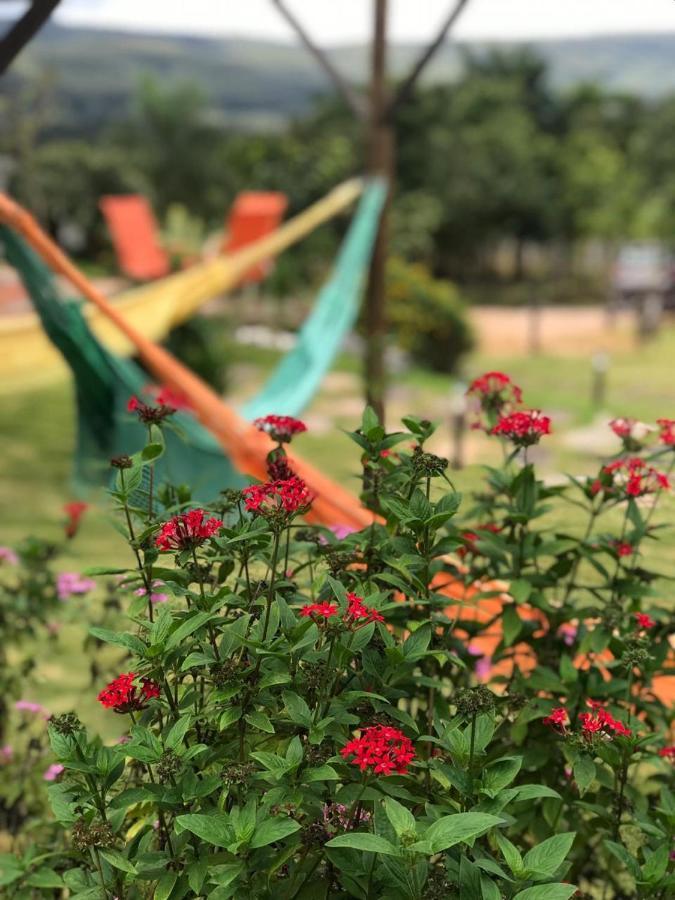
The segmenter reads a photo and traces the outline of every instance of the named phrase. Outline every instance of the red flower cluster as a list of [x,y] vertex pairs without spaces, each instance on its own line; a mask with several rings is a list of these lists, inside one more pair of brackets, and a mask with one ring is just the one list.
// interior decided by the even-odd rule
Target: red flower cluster
[[490,434],[506,437],[519,447],[526,447],[538,442],[542,436],[551,434],[551,421],[549,417],[544,415],[538,410],[522,410],[500,417],[496,425],[491,430]]
[[345,617],[345,621],[348,626],[352,626],[357,623],[361,626],[373,622],[384,622],[385,620],[382,614],[374,608],[368,606],[364,603],[362,598],[352,593],[347,593],[348,610]]
[[502,530],[500,526],[495,523],[488,523],[475,526],[475,530],[463,532],[461,538],[464,542],[465,546],[461,547],[457,550],[457,554],[461,559],[469,554],[476,555],[480,555],[480,551],[477,546],[477,541],[481,538],[480,531],[496,534]]
[[223,521],[214,517],[208,518],[205,510],[200,508],[175,516],[163,525],[161,530],[155,541],[156,546],[162,551],[179,551],[187,549],[194,549],[216,534],[223,525]]
[[659,757],[675,760],[675,745],[665,747],[661,748],[658,752]]
[[304,617],[319,618],[327,619],[334,616],[338,613],[338,605],[325,602],[321,602],[319,603],[307,604],[301,608],[300,615]]
[[617,735],[624,736],[631,736],[632,730],[613,717],[608,711],[597,704],[591,702],[595,712],[592,713],[586,712],[579,714],[579,719],[582,725],[582,732],[585,737],[589,737],[595,734],[601,734],[607,736]]
[[160,407],[168,407],[174,410],[188,410],[192,409],[192,404],[188,396],[166,385],[159,387],[150,384],[144,391],[151,395]]
[[567,711],[563,706],[558,708],[554,708],[549,716],[543,718],[542,723],[548,726],[554,727],[561,730],[565,730],[566,724],[568,723],[569,719]]
[[627,497],[638,497],[670,488],[670,482],[666,475],[653,467],[639,457],[622,458],[602,467],[600,477],[591,484],[591,491],[594,495],[602,491],[609,494],[616,493],[618,488],[623,488]]
[[609,422],[609,426],[616,435],[622,439],[631,437],[632,430],[637,422],[636,419],[629,417],[621,417],[613,419]]
[[250,486],[242,490],[242,494],[247,510],[263,516],[269,516],[282,512],[290,515],[304,511],[310,507],[313,498],[307,486],[303,480],[296,475],[286,479]]
[[648,630],[657,626],[657,622],[652,619],[648,614],[638,613],[633,614],[639,629],[644,629]]
[[675,420],[663,418],[656,419],[656,421],[660,428],[659,439],[660,442],[668,446],[675,446]]
[[140,677],[132,671],[118,676],[99,693],[98,700],[105,707],[111,709],[118,713],[125,713],[142,710],[146,708],[149,700],[160,696],[160,689],[158,684],[150,678]]
[[258,430],[266,433],[274,440],[278,443],[287,443],[291,441],[294,435],[307,431],[306,425],[302,421],[290,416],[269,415],[254,420],[253,424]]
[[65,532],[65,536],[69,539],[73,538],[77,533],[81,519],[88,507],[87,503],[80,501],[74,501],[65,504],[63,508],[67,518],[64,528]]
[[467,391],[467,396],[477,396],[482,404],[492,409],[499,409],[508,404],[519,404],[522,400],[522,390],[512,382],[509,376],[501,372],[494,371],[485,373],[472,381]]
[[152,406],[139,399],[136,395],[132,395],[127,402],[127,411],[131,413],[135,412],[141,422],[147,425],[159,423],[176,412],[176,407],[169,404],[163,404],[160,399],[161,393],[157,397],[158,406]]
[[399,730],[389,726],[377,725],[362,729],[359,737],[348,742],[340,752],[343,758],[354,757],[349,761],[363,772],[368,770],[375,775],[406,774],[409,765],[416,756],[412,742]]

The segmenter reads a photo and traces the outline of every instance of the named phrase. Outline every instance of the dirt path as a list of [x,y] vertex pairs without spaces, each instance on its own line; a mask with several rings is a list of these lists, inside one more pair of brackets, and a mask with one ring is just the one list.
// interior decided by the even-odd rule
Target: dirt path
[[596,351],[630,349],[634,342],[634,317],[629,311],[623,311],[616,315],[613,325],[609,325],[604,309],[596,307],[544,307],[534,316],[528,308],[486,307],[472,307],[470,316],[476,332],[478,347],[481,352],[498,356],[512,355],[517,356],[531,352],[534,340],[538,341],[539,352],[559,355],[580,356]]

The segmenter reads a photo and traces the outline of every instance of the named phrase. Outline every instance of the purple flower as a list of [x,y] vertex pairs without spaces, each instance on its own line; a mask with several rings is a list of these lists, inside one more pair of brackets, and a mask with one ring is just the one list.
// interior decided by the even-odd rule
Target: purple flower
[[16,565],[18,562],[18,557],[16,553],[9,547],[5,546],[0,546],[0,562],[4,562],[10,565]]
[[338,540],[342,540],[351,534],[355,533],[357,529],[351,526],[345,524],[339,525],[331,526],[330,530],[333,532]]
[[78,573],[72,572],[66,572],[57,574],[57,596],[62,602],[73,596],[78,596],[83,595],[96,588],[96,582],[91,579],[82,576]]
[[54,763],[49,766],[46,770],[43,775],[43,779],[46,781],[52,782],[56,780],[59,775],[64,771],[64,766],[58,763]]
[[32,713],[41,716],[46,719],[50,718],[50,714],[41,704],[25,700],[20,700],[15,702],[14,707],[17,710]]
[[[168,602],[169,598],[167,594],[160,592],[156,592],[153,590],[150,597],[151,603],[155,604]],[[140,596],[146,596],[147,592],[144,587],[140,587],[134,591],[135,595]],[[152,583],[152,589],[165,585],[161,580],[155,580]]]

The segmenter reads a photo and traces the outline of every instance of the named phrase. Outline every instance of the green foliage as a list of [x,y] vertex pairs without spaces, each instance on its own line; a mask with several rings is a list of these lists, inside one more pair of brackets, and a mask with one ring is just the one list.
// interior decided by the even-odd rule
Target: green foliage
[[[650,898],[672,894],[675,874],[670,856],[675,821],[671,761],[661,754],[673,717],[656,695],[657,679],[670,670],[668,614],[653,603],[654,572],[637,563],[641,542],[659,538],[650,516],[613,469],[562,486],[543,483],[520,446],[505,445],[504,466],[488,470],[481,492],[464,503],[447,478],[447,461],[425,449],[435,424],[410,415],[399,432],[389,433],[369,408],[352,436],[362,455],[362,498],[381,518],[347,536],[299,520],[309,507],[302,486],[292,478],[221,495],[205,510],[192,510],[188,495],[151,480],[165,422],[151,426],[148,446],[118,469],[112,500],[137,564],[124,572],[123,586],[133,591],[118,627],[94,626],[91,636],[119,650],[114,679],[98,698],[126,730],[124,743],[106,744],[72,715],[50,718],[48,739],[63,772],[48,792],[53,816],[34,820],[0,861],[4,891],[11,900],[57,895],[65,886],[76,897],[177,898],[296,898],[537,900],[570,898],[577,887],[591,896]],[[586,509],[590,526],[581,541],[544,521],[545,513],[570,501]],[[629,558],[602,529],[607,512],[624,511],[623,541],[632,543]],[[646,467],[674,459],[672,446],[630,446]],[[509,412],[500,396],[481,395],[483,415]],[[475,670],[476,648],[490,656],[489,682]],[[289,461],[280,442],[267,459],[276,471]],[[656,503],[662,490],[651,480],[643,496]],[[157,579],[162,579],[163,602],[151,602]],[[135,501],[141,483],[152,485],[140,505]]]
[[473,340],[465,307],[457,288],[449,282],[434,279],[422,264],[407,264],[398,258],[389,261],[387,273],[387,306],[389,322],[397,343],[410,354],[416,362],[436,371],[449,373],[455,371],[460,360],[472,348]]

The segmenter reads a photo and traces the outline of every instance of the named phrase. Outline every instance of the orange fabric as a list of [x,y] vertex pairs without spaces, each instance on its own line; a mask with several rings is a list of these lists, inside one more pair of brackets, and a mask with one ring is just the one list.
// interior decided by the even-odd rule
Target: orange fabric
[[105,196],[100,199],[99,205],[108,226],[120,269],[125,275],[140,281],[151,280],[168,274],[170,270],[170,261],[168,255],[160,243],[158,237],[158,226],[151,208],[146,198],[137,194],[125,195]]
[[[163,349],[132,328],[99,290],[80,272],[60,249],[45,233],[29,213],[5,195],[0,194],[0,219],[18,231],[53,269],[69,280],[80,293],[98,307],[135,345],[141,358],[158,382],[185,396],[199,420],[214,434],[239,470],[260,479],[266,479],[266,456],[272,446],[270,439],[243,419],[197,376]],[[292,452],[289,456],[294,469],[316,496],[308,519],[327,526],[347,525],[360,530],[370,524],[374,517],[353,495]],[[500,583],[465,585],[448,574],[439,573],[432,583],[435,591],[445,594],[454,601],[448,608],[448,614],[460,621],[472,620],[486,622],[498,614],[507,598],[505,594],[506,584]],[[515,664],[525,672],[536,666],[536,656],[530,645],[515,645],[512,656],[493,667],[491,674],[510,674]],[[652,691],[666,706],[675,703],[675,677],[663,676],[653,680]],[[484,642],[479,647],[492,653],[501,639],[500,623],[495,622],[492,631],[472,643]],[[548,622],[541,611],[522,605],[518,609],[523,618],[536,619],[544,629]],[[499,596],[479,597],[480,592],[501,591]],[[580,658],[574,662],[580,668],[588,661]]]
[[[277,229],[280,225],[288,204],[288,200],[285,194],[278,192],[242,192],[235,199],[227,221],[223,252],[231,253],[263,237]],[[242,279],[242,283],[253,283],[261,281],[269,274],[272,264],[272,260],[266,260],[252,267]]]

